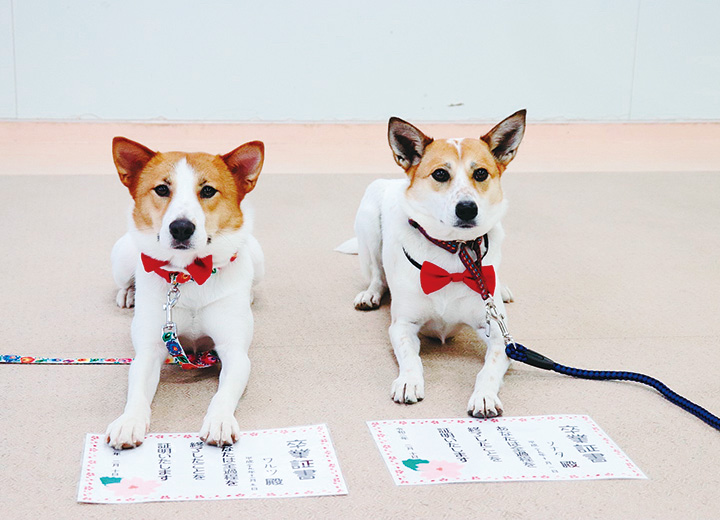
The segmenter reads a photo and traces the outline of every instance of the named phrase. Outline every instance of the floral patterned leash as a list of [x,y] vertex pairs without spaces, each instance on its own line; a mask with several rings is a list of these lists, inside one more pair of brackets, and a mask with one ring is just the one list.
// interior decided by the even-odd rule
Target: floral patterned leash
[[[172,318],[172,311],[180,296],[179,284],[184,282],[178,279],[178,273],[171,273],[171,286],[167,294],[166,303],[162,306],[166,312],[166,322],[162,332],[162,339],[169,353],[164,364],[178,364],[184,369],[208,368],[218,363],[219,359],[214,350],[191,354],[186,353],[180,343],[177,334],[177,327]],[[0,364],[33,364],[56,365],[127,365],[132,362],[132,358],[53,358],[0,354]]]
[[166,312],[166,322],[162,332],[162,339],[170,355],[173,359],[175,363],[179,364],[183,369],[207,368],[218,363],[219,359],[214,350],[199,353],[194,356],[186,354],[179,341],[177,333],[177,327],[172,318],[172,310],[179,300],[180,296],[179,284],[181,283],[177,278],[177,273],[170,274],[170,283],[171,285],[166,297],[166,303],[162,306]]
[[[132,362],[132,358],[58,358],[40,357],[13,355],[0,355],[0,364],[33,364],[56,365],[128,365]],[[170,355],[165,361],[166,364],[180,364],[173,359]]]
[[[60,365],[128,365],[132,363],[132,358],[57,358],[43,357],[25,356],[10,354],[0,354],[0,364],[27,364]],[[185,354],[188,359],[191,363],[196,363],[199,358],[207,360],[209,356],[214,356],[214,351],[200,353],[200,356],[193,354]],[[164,363],[168,365],[181,365],[180,361],[170,355],[166,359]]]

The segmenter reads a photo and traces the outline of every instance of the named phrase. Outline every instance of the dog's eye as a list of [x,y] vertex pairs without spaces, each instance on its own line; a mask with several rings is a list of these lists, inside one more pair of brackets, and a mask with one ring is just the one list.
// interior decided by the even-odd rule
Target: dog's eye
[[162,184],[155,187],[154,190],[157,195],[161,197],[168,197],[170,194],[170,190],[168,186],[164,184]]
[[450,179],[450,175],[447,170],[440,168],[432,172],[432,175],[433,179],[437,181],[442,183],[446,182]]
[[478,182],[482,182],[486,180],[489,174],[489,172],[484,168],[478,168],[473,172],[473,176],[474,180]]
[[200,192],[200,196],[201,198],[205,198],[207,199],[213,197],[217,191],[216,189],[211,186],[207,185],[203,186],[203,187]]

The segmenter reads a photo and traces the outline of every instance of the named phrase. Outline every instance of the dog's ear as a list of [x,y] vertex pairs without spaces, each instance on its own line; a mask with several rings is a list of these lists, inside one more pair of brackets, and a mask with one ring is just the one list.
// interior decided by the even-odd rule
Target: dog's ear
[[414,126],[401,119],[395,117],[391,117],[388,126],[388,141],[393,152],[396,163],[405,170],[419,163],[421,159],[425,149],[433,140]]
[[498,124],[489,132],[480,138],[487,143],[497,162],[506,167],[515,156],[524,134],[526,117],[526,110],[524,109],[513,114]]
[[259,175],[262,169],[264,161],[264,143],[256,140],[242,145],[221,157],[233,176],[237,185],[241,192],[248,193],[254,189]]
[[121,181],[124,185],[130,189],[135,182],[138,175],[157,153],[138,143],[123,137],[115,137],[112,142],[112,147],[113,159]]

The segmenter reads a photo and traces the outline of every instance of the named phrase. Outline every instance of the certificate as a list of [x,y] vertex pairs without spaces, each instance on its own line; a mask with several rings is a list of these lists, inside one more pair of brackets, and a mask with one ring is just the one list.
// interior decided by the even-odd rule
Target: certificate
[[598,426],[590,417],[583,415],[551,415],[531,417],[508,417],[488,419],[439,419],[371,421],[367,423],[396,485],[412,485],[469,482],[485,482],[604,479],[645,479],[645,475]]
[[166,501],[298,497],[348,494],[326,424],[309,426],[244,432],[234,445],[219,447],[207,445],[194,433],[160,433],[147,435],[142,445],[132,450],[115,450],[105,443],[105,435],[87,434],[81,476],[78,493],[78,502],[103,503],[132,503],[154,501]]

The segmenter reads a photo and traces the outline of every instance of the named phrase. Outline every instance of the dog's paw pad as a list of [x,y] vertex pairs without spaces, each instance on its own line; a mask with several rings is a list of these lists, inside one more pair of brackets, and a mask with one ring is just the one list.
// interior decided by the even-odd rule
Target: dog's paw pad
[[202,440],[211,445],[220,446],[232,445],[240,438],[240,429],[238,423],[233,414],[225,415],[214,415],[208,414],[205,418],[199,435]]
[[146,434],[149,430],[149,418],[140,416],[133,416],[124,414],[109,425],[106,432],[106,442],[112,447],[116,449],[126,449],[140,446],[143,442]]
[[129,287],[119,290],[116,297],[116,302],[119,308],[130,308],[134,307],[135,299],[135,286],[133,285]]
[[395,402],[407,404],[413,404],[424,399],[424,381],[422,376],[410,375],[400,375],[393,383],[391,389],[391,397]]
[[359,293],[356,297],[354,301],[354,305],[355,309],[360,310],[371,310],[379,308],[382,295],[379,292],[370,290],[369,289]]
[[467,409],[469,415],[478,418],[490,418],[502,415],[503,411],[503,407],[501,402],[496,394],[477,391],[473,393],[469,401]]

